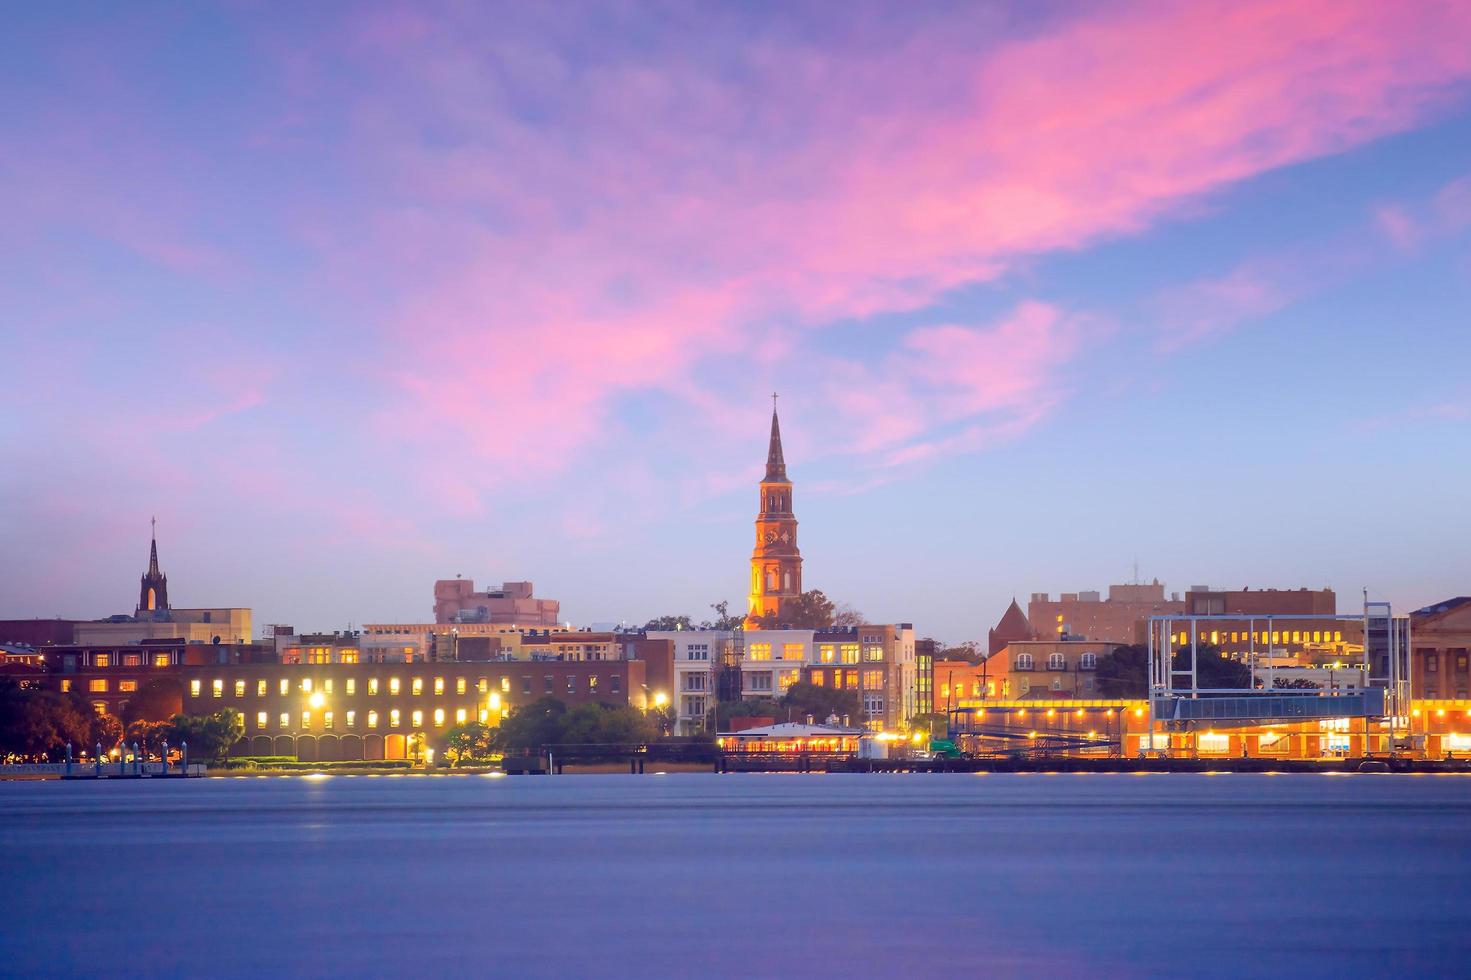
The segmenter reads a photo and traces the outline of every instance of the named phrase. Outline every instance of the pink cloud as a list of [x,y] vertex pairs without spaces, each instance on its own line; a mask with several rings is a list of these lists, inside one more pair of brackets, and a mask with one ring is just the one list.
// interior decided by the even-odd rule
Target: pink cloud
[[[615,399],[647,388],[689,392],[688,375],[713,359],[769,365],[804,356],[799,330],[840,319],[923,307],[949,287],[995,276],[1026,255],[1140,231],[1231,182],[1401,130],[1450,105],[1471,73],[1471,10],[1456,4],[1212,3],[1096,8],[1036,38],[996,42],[973,61],[948,56],[928,65],[924,52],[947,51],[956,24],[923,26],[890,50],[863,62],[771,39],[735,84],[666,49],[659,64],[580,61],[516,39],[480,37],[456,22],[367,31],[397,99],[419,108],[412,117],[367,107],[358,117],[363,158],[386,161],[389,202],[366,238],[331,245],[398,284],[401,296],[388,321],[394,358],[384,372],[401,393],[383,412],[384,433],[557,467],[606,434]],[[865,426],[852,436],[861,448],[901,444],[962,409],[984,414],[991,398],[1044,389],[1067,349],[1029,374],[1007,363],[977,387],[952,386],[931,397],[908,377],[840,397],[840,410]],[[1280,285],[1242,273],[1196,288],[1189,298],[1219,303],[1229,316],[1260,315],[1287,301]],[[565,116],[558,131],[509,116],[505,65],[521,66],[530,89]],[[894,370],[920,373],[976,338],[937,328],[910,338],[911,352]],[[933,67],[959,96],[924,108],[894,97]],[[428,145],[415,134],[426,118],[457,137]],[[1214,311],[1184,325],[1187,337],[1219,330]],[[935,433],[935,448],[975,442]]]

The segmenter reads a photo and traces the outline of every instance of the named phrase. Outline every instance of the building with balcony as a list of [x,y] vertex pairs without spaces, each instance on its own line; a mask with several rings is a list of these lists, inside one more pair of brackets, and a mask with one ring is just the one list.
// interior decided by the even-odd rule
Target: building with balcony
[[1100,660],[1118,648],[1121,644],[1088,640],[1034,640],[1013,642],[1002,651],[986,661],[987,684],[996,684],[995,690],[1001,697],[1022,698],[1097,698],[1098,692],[1095,673]]

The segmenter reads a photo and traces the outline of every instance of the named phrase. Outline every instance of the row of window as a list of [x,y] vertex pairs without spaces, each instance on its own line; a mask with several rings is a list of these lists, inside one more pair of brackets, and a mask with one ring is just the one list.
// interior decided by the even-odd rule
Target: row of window
[[[1341,631],[1301,631],[1274,630],[1253,632],[1225,631],[1201,631],[1196,635],[1199,642],[1217,645],[1223,642],[1239,643],[1248,642],[1279,644],[1280,643],[1318,643],[1343,642],[1343,635]],[[1188,645],[1190,641],[1190,632],[1182,630],[1174,639],[1179,644]]]
[[[396,708],[385,712],[387,728],[393,729],[402,728],[403,712]],[[335,731],[336,714],[329,710],[320,713],[321,731]],[[315,718],[312,711],[301,711],[299,717],[299,731],[312,731]],[[435,728],[444,728],[450,717],[444,708],[433,710],[431,717]],[[379,729],[382,718],[377,710],[370,710],[365,713],[366,728],[372,730]],[[424,711],[415,709],[409,713],[409,727],[413,729],[424,728]],[[262,731],[270,728],[270,714],[264,710],[256,713],[256,730]],[[346,730],[357,729],[358,713],[354,710],[342,712]],[[277,717],[277,730],[291,730],[292,713],[280,712]],[[470,713],[465,707],[454,710],[454,725],[464,725],[469,721]],[[482,708],[477,713],[476,721],[485,725],[489,719],[489,710]]]
[[[1468,672],[1468,654],[1462,651],[1452,654],[1447,654],[1446,658],[1448,663],[1454,665],[1455,672],[1464,673]],[[1437,673],[1440,669],[1440,654],[1436,652],[1427,652],[1424,656],[1424,664],[1426,673]]]
[[[1014,669],[1021,670],[1035,670],[1035,661],[1033,655],[1029,653],[1021,653],[1015,657]],[[1053,653],[1048,656],[1046,669],[1055,671],[1067,669],[1066,656],[1061,653]],[[1097,668],[1097,654],[1093,652],[1084,652],[1079,656],[1078,670],[1092,670]]]
[[[225,679],[217,678],[210,681],[210,693],[213,698],[224,698],[228,688],[235,698],[245,698],[251,685],[245,679],[235,679],[228,687]],[[297,683],[300,692],[310,696],[315,690],[329,696],[335,693],[334,679],[325,679],[319,686],[313,678],[301,678]],[[399,677],[389,677],[386,684],[388,696],[399,696],[403,688]],[[254,681],[254,696],[267,697],[272,684],[263,678]],[[366,692],[368,696],[378,696],[382,690],[379,677],[366,678]],[[292,681],[282,676],[274,684],[280,696],[291,695]],[[424,693],[424,677],[413,677],[409,686],[410,695],[418,696]],[[343,682],[343,693],[350,697],[357,695],[357,678],[345,678]],[[608,689],[611,694],[621,694],[621,676],[615,674],[608,678]],[[600,693],[599,675],[588,675],[586,687],[589,694]],[[196,678],[190,680],[190,696],[196,698],[203,694],[203,680]],[[467,694],[468,678],[458,676],[454,681],[454,694]],[[544,675],[544,694],[558,693],[554,675]],[[432,687],[434,695],[446,694],[445,677],[434,677]],[[568,675],[565,679],[565,693],[577,694],[577,675]],[[521,694],[532,694],[533,676],[522,675]],[[486,694],[490,689],[489,679],[481,676],[476,683],[476,692]],[[503,676],[499,678],[500,693],[511,693],[511,677]],[[137,682],[120,682],[135,686],[124,690],[134,690]],[[105,681],[91,681],[94,685]]]
[[[881,670],[832,670],[831,675],[832,681],[831,685],[834,689],[863,690],[882,690],[885,685],[885,672]],[[811,675],[811,683],[817,686],[827,686],[827,672],[813,671]],[[860,687],[860,674],[862,683]]]
[[[107,693],[110,689],[110,680],[97,678],[88,680],[88,693]],[[132,693],[137,691],[137,681],[133,679],[125,679],[117,681],[117,692],[122,693]],[[61,692],[69,692],[73,690],[73,681],[69,678],[62,678],[61,683]]]
[[[91,655],[92,667],[111,667],[115,666],[132,667],[144,667],[145,659],[142,653],[129,653],[119,654],[98,652]],[[157,652],[152,655],[150,662],[153,667],[168,667],[172,665],[173,654],[166,652]]]

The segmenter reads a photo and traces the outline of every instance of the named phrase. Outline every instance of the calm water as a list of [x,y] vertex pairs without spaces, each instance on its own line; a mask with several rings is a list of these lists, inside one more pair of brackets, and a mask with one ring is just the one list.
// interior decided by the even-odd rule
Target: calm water
[[1378,776],[881,775],[690,775],[543,778],[363,777],[0,784],[4,913],[0,917],[0,971],[7,974],[280,976],[305,974],[562,976],[905,977],[1213,975],[1380,976],[1471,974],[1471,778]]

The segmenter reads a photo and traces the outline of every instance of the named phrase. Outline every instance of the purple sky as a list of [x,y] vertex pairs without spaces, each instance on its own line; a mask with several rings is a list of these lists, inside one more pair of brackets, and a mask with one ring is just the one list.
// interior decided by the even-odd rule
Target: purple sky
[[771,391],[779,390],[808,587],[954,642],[982,636],[1012,595],[1103,587],[1139,571],[1181,591],[1193,584],[1335,587],[1349,609],[1363,587],[1406,608],[1471,590],[1465,521],[1471,469],[1471,4],[1305,3],[1042,4],[592,4],[30,5],[11,8],[0,36],[0,361],[6,368],[0,479],[1,616],[131,612],[154,513],[175,605],[252,605],[258,621],[318,628],[427,617],[434,578],[531,579],[577,623],[742,606]]

